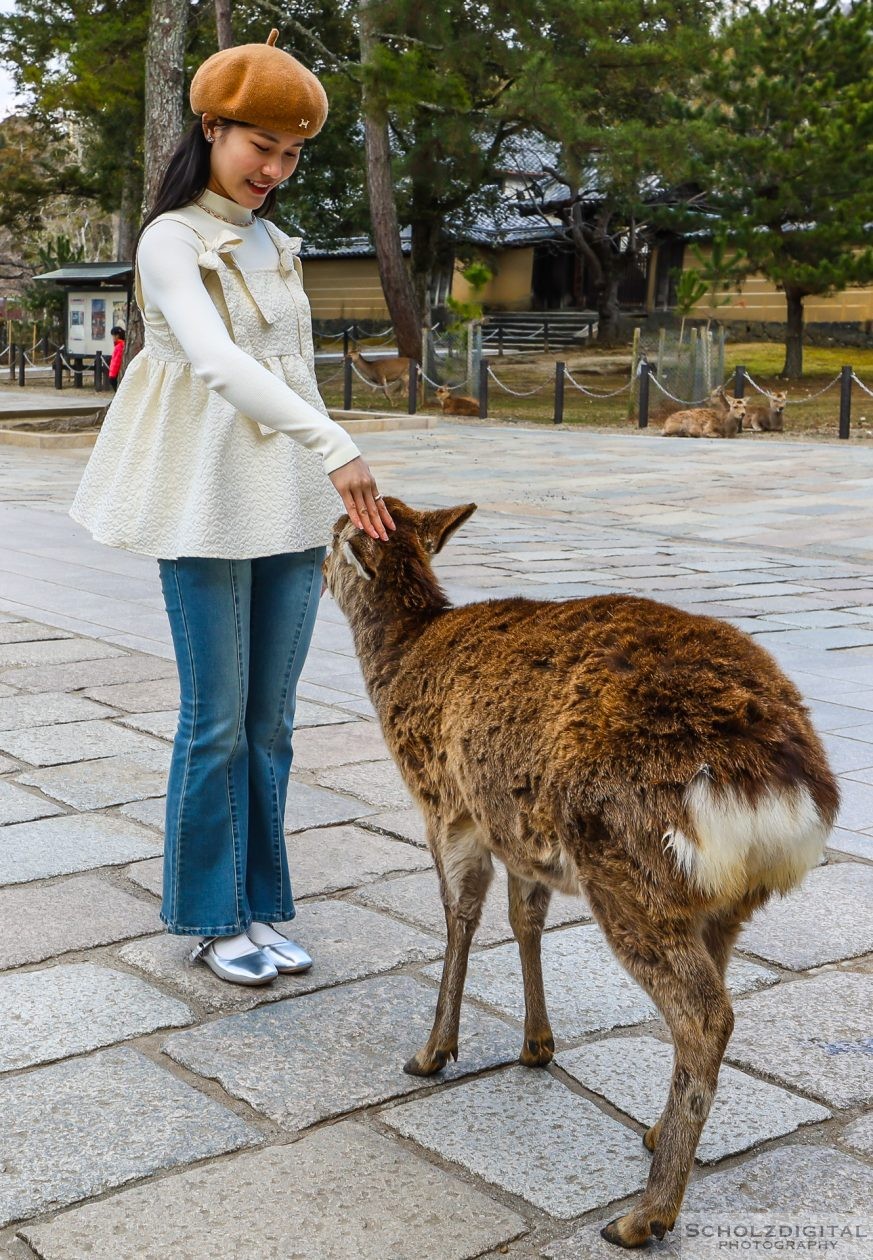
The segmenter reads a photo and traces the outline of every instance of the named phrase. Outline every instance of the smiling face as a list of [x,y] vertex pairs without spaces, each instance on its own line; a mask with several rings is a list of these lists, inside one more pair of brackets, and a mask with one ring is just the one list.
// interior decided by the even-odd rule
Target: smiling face
[[211,148],[210,177],[207,186],[210,190],[252,210],[259,208],[270,190],[290,177],[297,167],[305,137],[292,132],[276,132],[255,127],[222,124],[215,117],[204,114],[203,119],[204,135],[215,138]]

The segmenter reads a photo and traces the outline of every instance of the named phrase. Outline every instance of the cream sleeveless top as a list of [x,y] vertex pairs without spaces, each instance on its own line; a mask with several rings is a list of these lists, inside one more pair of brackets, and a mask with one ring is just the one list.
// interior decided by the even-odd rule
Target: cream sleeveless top
[[209,240],[202,232],[203,215],[186,214],[188,206],[154,220],[177,219],[195,232],[202,247],[197,260],[204,285],[233,342],[320,413],[304,432],[313,449],[239,411],[199,378],[167,322],[148,322],[138,273],[135,278],[136,301],[144,313],[144,348],[131,363],[110,406],[69,514],[100,542],[158,558],[192,556],[239,559],[305,550],[330,543],[333,524],[344,508],[324,469],[329,451],[331,470],[358,456],[357,447],[328,417],[316,383],[310,307],[298,272],[300,240],[288,237],[268,220],[261,220],[278,250],[278,269],[242,271],[233,255],[242,240],[232,225],[220,227]]

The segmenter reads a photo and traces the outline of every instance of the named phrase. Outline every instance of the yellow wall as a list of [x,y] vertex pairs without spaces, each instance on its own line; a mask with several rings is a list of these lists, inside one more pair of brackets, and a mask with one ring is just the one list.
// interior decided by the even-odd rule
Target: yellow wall
[[379,276],[376,258],[303,259],[303,275],[304,287],[310,301],[313,317],[317,319],[386,319],[388,314]]
[[452,284],[452,296],[460,301],[478,301],[492,309],[521,310],[531,309],[532,273],[534,251],[532,247],[523,247],[486,254],[485,259],[495,273],[485,287],[474,294],[461,272],[464,264],[457,263]]
[[[711,309],[707,295],[693,307],[695,315],[727,320],[786,322],[786,306],[784,294],[778,289],[773,281],[759,274],[753,274],[745,280],[741,289],[728,290],[719,297],[729,299],[722,305]],[[853,287],[826,297],[811,295],[804,300],[804,316],[806,322],[863,322],[873,320],[873,287]],[[702,263],[688,250],[684,265],[686,269],[700,270]],[[704,264],[709,252],[704,246],[701,250]]]

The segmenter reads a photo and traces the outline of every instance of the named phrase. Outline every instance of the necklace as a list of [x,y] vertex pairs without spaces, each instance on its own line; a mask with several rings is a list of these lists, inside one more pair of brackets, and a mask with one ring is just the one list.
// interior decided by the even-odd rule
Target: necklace
[[211,209],[201,201],[196,201],[195,204],[209,215],[227,223],[237,227],[246,226],[253,226],[256,217],[253,212],[248,223],[240,223]]

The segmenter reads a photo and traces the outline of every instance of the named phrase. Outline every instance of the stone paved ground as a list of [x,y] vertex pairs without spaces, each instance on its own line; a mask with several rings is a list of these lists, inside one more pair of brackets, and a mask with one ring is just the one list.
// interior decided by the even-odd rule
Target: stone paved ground
[[[8,450],[0,470],[0,1258],[59,1260],[255,1260],[417,1260],[421,1257],[602,1260],[615,1254],[596,1233],[645,1182],[649,1161],[639,1139],[666,1096],[670,1052],[650,1004],[613,961],[582,900],[555,898],[543,954],[559,1053],[549,1071],[527,1072],[514,1064],[521,1038],[519,969],[503,903],[504,881],[497,879],[471,963],[459,1061],[438,1085],[403,1076],[400,1066],[428,1031],[442,952],[441,910],[420,823],[380,739],[341,615],[325,601],[302,685],[287,833],[300,911],[293,931],[316,957],[312,972],[261,991],[234,990],[184,961],[185,942],[162,934],[157,920],[164,782],[178,696],[154,564],[93,545],[64,515],[85,455]],[[627,589],[731,619],[767,644],[804,691],[842,781],[843,806],[827,859],[799,892],[762,913],[745,932],[730,975],[738,1020],[679,1229],[649,1255],[715,1256],[699,1225],[862,1223],[867,1240],[840,1241],[836,1258],[873,1256],[873,469],[873,450],[792,442],[666,443],[647,437],[447,425],[432,433],[377,434],[361,440],[384,489],[423,504],[477,500],[482,508],[440,559],[441,576],[457,600],[515,592],[554,597]]]

